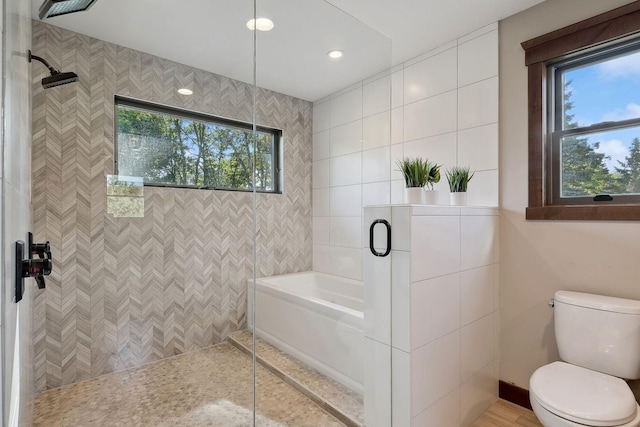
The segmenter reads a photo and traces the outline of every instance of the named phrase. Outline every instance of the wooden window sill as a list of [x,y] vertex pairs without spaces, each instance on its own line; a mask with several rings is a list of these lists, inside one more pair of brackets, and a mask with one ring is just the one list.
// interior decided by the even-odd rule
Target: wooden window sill
[[526,210],[526,220],[572,220],[595,221],[640,221],[640,205],[620,205],[590,206],[580,205],[572,206],[565,205],[561,206],[528,207]]

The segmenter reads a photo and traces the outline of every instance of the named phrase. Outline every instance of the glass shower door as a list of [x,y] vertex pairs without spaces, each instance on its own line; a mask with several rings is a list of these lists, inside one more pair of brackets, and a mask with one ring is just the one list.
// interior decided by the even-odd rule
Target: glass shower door
[[[272,19],[273,30],[256,33],[256,123],[281,130],[278,193],[256,193],[256,282],[249,305],[256,308],[251,330],[256,340],[257,358],[256,416],[258,425],[269,421],[289,425],[363,425],[367,404],[372,411],[381,402],[374,395],[381,380],[372,376],[375,369],[365,334],[366,316],[362,264],[364,245],[368,245],[368,224],[363,224],[363,205],[390,203],[391,152],[390,132],[391,110],[391,44],[389,39],[326,1],[257,0],[257,16]],[[389,350],[386,359],[385,371],[390,372],[391,360]],[[390,398],[390,377],[388,373],[385,391]],[[390,409],[390,399],[383,403]]]
[[[253,197],[251,156],[244,150],[250,146],[254,120],[254,33],[246,25],[255,16],[253,0],[226,2],[199,0],[178,5],[175,1],[133,2],[125,0],[99,0],[89,10],[39,21],[34,11],[32,51],[63,71],[75,71],[80,79],[75,83],[45,89],[40,82],[50,74],[42,64],[32,62],[33,126],[34,235],[37,241],[51,241],[54,270],[44,291],[36,295],[34,305],[36,384],[39,392],[109,374],[110,387],[98,387],[82,397],[114,410],[103,412],[91,407],[84,415],[105,425],[126,424],[134,419],[156,425],[207,425],[251,425],[253,418],[253,370],[251,358],[227,339],[246,324],[247,279],[253,276]],[[64,424],[87,425],[87,418],[74,420],[78,401],[69,398],[59,401]],[[49,413],[42,418],[55,423]]]

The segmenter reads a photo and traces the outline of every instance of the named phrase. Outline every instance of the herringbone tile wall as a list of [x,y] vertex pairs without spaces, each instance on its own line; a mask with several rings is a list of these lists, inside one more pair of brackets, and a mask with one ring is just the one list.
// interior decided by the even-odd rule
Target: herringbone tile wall
[[[35,21],[33,22],[33,52],[65,70],[75,70],[81,79],[78,83],[44,91],[39,82],[46,70],[42,67],[33,67],[33,190],[34,230],[37,241],[51,241],[54,266],[45,291],[37,293],[34,310],[36,387],[40,391],[215,344],[245,324],[246,280],[252,276],[253,228],[253,197],[251,193],[145,187],[145,218],[114,218],[106,213],[105,175],[113,172],[114,134],[114,95],[118,94],[250,122],[252,118],[252,89],[251,85]],[[312,103],[265,90],[258,90],[258,123],[284,129],[284,194],[257,196],[258,277],[312,269],[311,221]],[[183,86],[194,88],[193,97],[182,97],[175,90]]]

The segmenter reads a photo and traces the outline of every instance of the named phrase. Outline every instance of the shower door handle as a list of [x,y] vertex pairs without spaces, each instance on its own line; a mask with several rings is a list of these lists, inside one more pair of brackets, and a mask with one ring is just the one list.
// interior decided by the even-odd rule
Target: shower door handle
[[[370,249],[373,255],[379,257],[385,257],[390,254],[391,248],[391,226],[388,221],[382,219],[378,219],[373,221],[370,227],[370,231],[369,235],[370,239]],[[387,241],[386,248],[385,252],[379,252],[375,250],[374,245],[374,229],[377,224],[384,224],[386,228],[387,234]]]

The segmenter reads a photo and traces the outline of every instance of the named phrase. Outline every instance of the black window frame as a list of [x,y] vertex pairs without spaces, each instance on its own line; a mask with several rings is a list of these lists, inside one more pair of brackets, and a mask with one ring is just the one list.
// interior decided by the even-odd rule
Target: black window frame
[[[261,125],[255,126],[251,123],[221,117],[191,110],[123,96],[116,95],[114,103],[114,151],[113,158],[115,175],[119,175],[118,158],[118,127],[118,110],[120,106],[136,109],[154,114],[160,114],[180,117],[190,120],[195,120],[238,129],[271,134],[273,143],[272,165],[273,181],[273,190],[264,190],[256,189],[256,193],[271,194],[282,194],[282,179],[283,175],[281,166],[283,141],[283,130]],[[155,187],[212,190],[223,191],[245,192],[252,193],[253,189],[234,188],[180,184],[146,182],[143,176],[143,185],[147,187]]]

